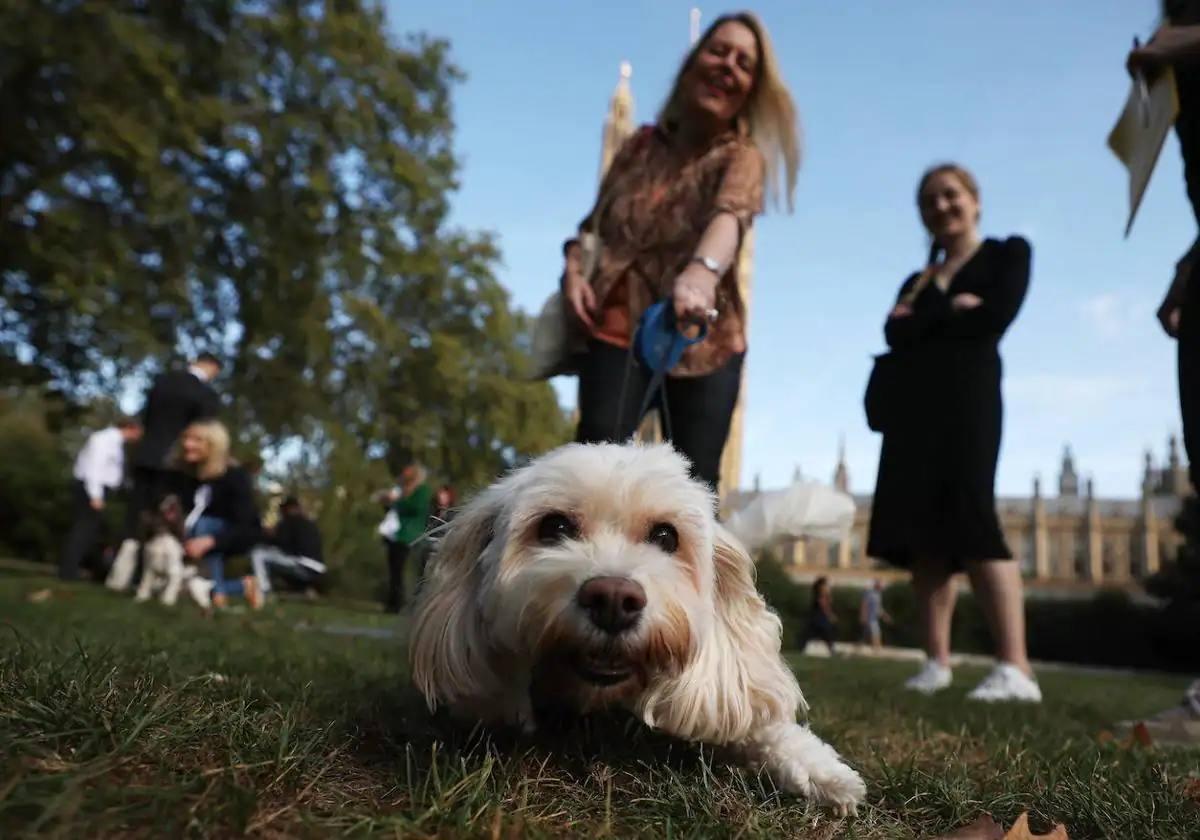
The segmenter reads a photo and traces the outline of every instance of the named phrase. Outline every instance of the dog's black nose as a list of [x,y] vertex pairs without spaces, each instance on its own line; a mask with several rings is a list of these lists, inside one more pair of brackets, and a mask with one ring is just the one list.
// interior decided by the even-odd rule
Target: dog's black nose
[[589,615],[593,623],[602,630],[614,635],[626,631],[636,624],[646,604],[646,595],[641,585],[630,579],[621,577],[596,577],[588,580],[578,589],[577,602]]

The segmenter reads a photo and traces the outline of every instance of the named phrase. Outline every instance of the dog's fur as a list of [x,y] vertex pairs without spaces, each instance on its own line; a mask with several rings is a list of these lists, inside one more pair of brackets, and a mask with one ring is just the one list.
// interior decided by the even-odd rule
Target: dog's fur
[[183,516],[181,504],[175,495],[167,495],[160,504],[156,513],[147,515],[143,520],[144,562],[143,574],[135,596],[137,602],[147,601],[156,592],[160,592],[160,601],[167,606],[174,606],[190,569],[184,562],[183,535]]
[[[544,456],[481,493],[447,526],[416,606],[410,652],[413,679],[432,710],[442,703],[460,715],[487,722],[515,724],[532,731],[544,706],[582,714],[612,706],[627,708],[651,726],[679,738],[734,747],[751,766],[765,768],[782,789],[833,805],[841,813],[853,811],[866,792],[862,779],[796,717],[806,705],[794,675],[781,658],[781,623],[755,589],[752,558],[715,520],[713,494],[688,477],[688,463],[667,446],[570,444]],[[632,628],[618,632],[604,630],[579,603],[580,587],[597,576],[632,581],[644,590],[645,604]],[[576,530],[558,539],[539,538],[539,525],[548,514],[564,514]],[[674,551],[648,540],[659,524],[671,525],[679,537]]]

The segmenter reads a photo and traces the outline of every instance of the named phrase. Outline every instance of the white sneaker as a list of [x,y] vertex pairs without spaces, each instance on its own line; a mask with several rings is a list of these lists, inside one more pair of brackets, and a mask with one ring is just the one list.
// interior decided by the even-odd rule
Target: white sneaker
[[987,702],[995,702],[1018,701],[1034,703],[1041,703],[1042,695],[1038,683],[1015,666],[1007,663],[998,663],[988,675],[968,695],[969,699]]
[[948,687],[952,680],[952,672],[950,668],[932,660],[928,660],[918,674],[905,681],[905,688],[925,694],[932,694]]

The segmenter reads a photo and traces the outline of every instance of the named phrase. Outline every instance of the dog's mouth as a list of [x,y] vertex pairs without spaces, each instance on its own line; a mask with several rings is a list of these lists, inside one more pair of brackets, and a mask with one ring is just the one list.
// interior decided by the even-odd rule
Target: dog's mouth
[[581,653],[574,659],[573,666],[578,676],[583,680],[594,685],[605,686],[611,686],[619,684],[631,678],[634,672],[631,663],[613,653]]

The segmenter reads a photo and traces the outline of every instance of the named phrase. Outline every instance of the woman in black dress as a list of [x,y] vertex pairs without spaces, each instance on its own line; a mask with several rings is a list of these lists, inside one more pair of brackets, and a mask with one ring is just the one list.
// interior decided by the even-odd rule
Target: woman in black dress
[[923,670],[906,684],[909,688],[929,693],[950,685],[950,631],[955,599],[953,573],[966,571],[989,623],[997,649],[998,666],[970,695],[973,699],[1040,701],[1040,691],[1032,675],[1026,653],[1021,572],[1006,545],[995,509],[994,483],[1002,426],[1000,339],[1017,314],[1027,291],[1031,259],[1030,244],[1020,237],[982,240],[978,232],[979,192],[973,176],[959,166],[948,164],[930,169],[920,180],[917,197],[922,220],[933,239],[928,267],[907,279],[885,325],[885,337],[900,367],[905,390],[902,405],[891,405],[882,447],[870,528],[869,555],[911,569],[929,658]]

